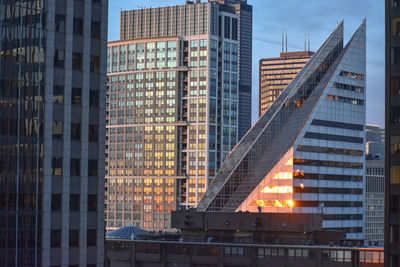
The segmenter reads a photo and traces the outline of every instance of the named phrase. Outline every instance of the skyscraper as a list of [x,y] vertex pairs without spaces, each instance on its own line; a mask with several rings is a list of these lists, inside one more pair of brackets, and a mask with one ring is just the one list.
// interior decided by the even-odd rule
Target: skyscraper
[[385,140],[385,130],[375,125],[366,125],[366,147],[365,151],[366,155],[366,161],[365,192],[365,244],[370,244],[383,246],[384,242],[384,197],[385,175],[384,170]]
[[238,63],[239,71],[239,95],[238,139],[239,141],[247,132],[251,126],[251,117],[252,73],[252,22],[253,18],[252,11],[252,6],[247,4],[247,0],[210,0],[210,2],[217,2],[225,4],[226,8],[230,9],[234,8],[234,12],[238,15],[239,21],[239,51],[238,49],[239,59]]
[[387,177],[385,187],[385,265],[390,267],[399,266],[400,262],[400,214],[400,140],[400,59],[400,45],[398,42],[400,34],[400,1],[396,0],[386,0],[385,4],[385,97],[385,172]]
[[219,3],[199,3],[187,2],[187,4],[173,7],[151,8],[121,12],[121,40],[109,43],[108,48],[109,61],[107,66],[109,79],[107,129],[107,158],[106,181],[107,229],[111,230],[124,226],[133,225],[149,229],[170,229],[170,211],[181,205],[192,207],[197,206],[215,172],[238,140],[238,68],[239,18],[231,8]]
[[[125,11],[121,12],[120,40],[124,40],[151,37],[161,37],[178,35],[191,35],[195,32],[197,28],[200,28],[199,34],[204,33],[203,27],[207,28],[207,24],[211,23],[215,26],[218,22],[209,22],[206,17],[202,17],[207,13],[199,13],[198,16],[184,17],[182,16],[189,16],[188,10],[177,9],[173,7],[168,7],[164,8],[146,9],[142,11]],[[238,75],[238,84],[239,88],[238,93],[238,139],[239,141],[251,127],[251,109],[252,65],[252,6],[247,4],[247,0],[209,0],[210,3],[220,3],[220,10],[238,15]],[[188,25],[188,19],[192,26],[189,34],[189,29],[179,29],[180,25]],[[195,1],[185,1],[189,5]],[[146,18],[146,21],[140,21],[140,18]],[[200,0],[196,0],[196,5],[200,3]],[[138,17],[139,12],[144,13]],[[153,12],[148,10],[154,10]]]
[[344,48],[343,45],[343,22],[339,25],[305,66],[226,158],[209,188],[198,206],[198,211],[226,211],[321,213],[323,217],[322,228],[342,231],[346,233],[346,239],[357,241],[363,239],[363,182],[365,159],[364,151],[365,141],[365,111],[366,25],[364,21]]
[[88,1],[7,1],[1,0],[0,5],[0,32],[2,37],[0,47],[0,233],[0,261],[2,266],[103,266],[104,252],[104,170],[106,63],[107,15],[108,0]]
[[300,51],[296,52],[282,52],[278,58],[264,58],[259,61],[259,118],[267,110],[286,87],[305,65],[310,59],[314,53],[310,51]]

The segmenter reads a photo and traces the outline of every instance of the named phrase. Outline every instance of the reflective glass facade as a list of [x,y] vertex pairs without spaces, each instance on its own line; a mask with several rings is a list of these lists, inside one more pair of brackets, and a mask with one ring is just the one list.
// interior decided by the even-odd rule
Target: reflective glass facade
[[104,262],[104,165],[106,74],[107,0],[68,1],[57,0],[53,1],[0,1],[0,32],[2,37],[0,45],[0,230],[0,263],[5,266],[102,266]]
[[[132,225],[148,229],[170,229],[170,211],[181,205],[195,208],[201,199],[209,183],[224,159],[238,142],[238,33],[238,16],[232,12],[225,12],[220,4],[212,3],[201,3],[182,6],[129,11],[122,15],[122,22],[129,24],[130,20],[148,13],[155,14],[165,14],[170,9],[188,12],[188,19],[179,26],[181,31],[188,25],[195,30],[178,37],[161,37],[143,38],[143,34],[133,33],[135,39],[109,42],[108,49],[107,146],[107,154],[106,183],[107,229],[112,230],[125,226]],[[191,18],[200,16],[204,12],[212,13],[206,32],[202,32]],[[152,31],[149,36],[165,34]]]
[[[226,159],[199,205],[198,209],[202,211],[229,211],[319,213],[323,214],[323,227],[346,232],[348,239],[357,240],[363,239],[363,209],[364,143],[365,105],[364,107],[365,90],[354,92],[334,87],[335,82],[339,82],[365,88],[365,21],[357,31],[347,45],[343,48],[343,24],[340,24],[323,45],[240,142]],[[345,102],[335,101],[338,97],[353,98],[363,102]],[[360,79],[340,76],[342,71],[356,73]],[[352,181],[344,184],[343,180]],[[329,95],[336,96],[330,99]]]
[[0,174],[0,262],[6,266],[33,266],[41,263],[41,234],[43,179],[43,152],[44,86],[43,79],[45,70],[44,61],[46,1],[38,1],[34,6],[31,2],[19,1],[0,1],[0,25],[1,41],[0,48],[1,52],[0,60]]

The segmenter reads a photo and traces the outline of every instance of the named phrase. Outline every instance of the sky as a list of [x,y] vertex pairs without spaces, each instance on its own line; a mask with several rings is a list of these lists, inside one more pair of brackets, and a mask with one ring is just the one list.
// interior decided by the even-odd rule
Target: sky
[[[258,99],[259,81],[258,77],[259,67],[258,63],[261,58],[278,57],[282,47],[282,30],[286,28],[288,37],[288,52],[293,51],[304,50],[304,43],[305,33],[310,34],[311,44],[311,50],[316,51],[335,28],[338,22],[344,20],[345,34],[345,44],[365,17],[367,21],[367,98],[366,102],[367,116],[367,123],[384,127],[384,1],[370,0],[337,0],[333,1],[319,0],[248,0],[249,4],[253,5],[253,50],[252,123],[256,121],[258,114]],[[178,5],[184,4],[186,0],[136,0],[132,1],[120,0],[109,0],[109,19],[108,36],[110,41],[119,40],[120,10],[126,10],[139,9],[145,7],[152,7]]]

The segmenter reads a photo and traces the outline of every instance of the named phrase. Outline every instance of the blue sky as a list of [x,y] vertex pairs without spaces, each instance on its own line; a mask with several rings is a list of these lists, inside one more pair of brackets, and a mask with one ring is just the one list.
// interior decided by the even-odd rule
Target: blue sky
[[[260,58],[278,57],[281,50],[282,29],[287,29],[288,37],[288,51],[304,50],[304,33],[310,33],[311,39],[311,50],[316,51],[335,27],[339,21],[344,20],[345,32],[345,42],[347,42],[353,33],[361,23],[363,18],[367,18],[367,123],[384,126],[384,1],[370,0],[337,0],[333,1],[309,0],[284,0],[280,1],[274,0],[248,0],[249,4],[253,5],[253,59],[252,118],[253,124],[258,117],[258,63]],[[110,41],[119,39],[119,26],[120,10],[138,9],[144,7],[152,7],[184,4],[186,0],[136,0],[132,1],[120,0],[109,0],[109,31],[108,36]]]

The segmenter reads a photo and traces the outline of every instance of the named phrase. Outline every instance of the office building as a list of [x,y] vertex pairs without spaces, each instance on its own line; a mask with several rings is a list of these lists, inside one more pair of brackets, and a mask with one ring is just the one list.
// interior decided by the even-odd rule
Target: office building
[[[207,34],[207,30],[210,26],[214,27],[219,23],[215,21],[208,21],[207,15],[210,11],[203,11],[212,5],[204,3],[200,4],[201,0],[196,0],[194,5],[194,1],[186,1],[187,4],[193,4],[192,9],[179,7],[180,6],[128,11],[121,11],[120,36],[120,40],[138,39],[138,38],[183,36],[197,34]],[[238,140],[240,140],[251,127],[251,98],[252,76],[252,6],[247,4],[247,0],[209,0],[210,3],[219,3],[219,10],[236,14],[238,17],[238,25],[236,25],[238,32],[238,88]],[[199,3],[203,10],[195,11]],[[229,61],[229,58],[224,58],[223,61]],[[217,27],[212,30],[217,32]]]
[[399,42],[400,38],[400,1],[396,0],[386,0],[385,4],[385,97],[385,172],[387,177],[385,185],[385,252],[386,266],[394,267],[400,264],[400,195],[400,106],[400,46]]
[[366,159],[366,177],[365,198],[366,196],[365,205],[365,245],[373,245],[384,246],[384,186],[385,182],[384,167],[384,159]]
[[343,43],[343,21],[338,26],[305,66],[227,157],[197,208],[199,211],[311,213],[320,213],[323,217],[322,223],[323,229],[343,231],[348,241],[357,244],[363,240],[363,183],[365,163],[365,93],[366,43],[365,38],[366,24],[364,20],[345,47]]
[[[224,5],[216,2],[198,3],[189,3],[179,6],[123,11],[121,15],[121,40],[108,43],[108,93],[106,181],[107,230],[113,230],[120,227],[132,225],[146,229],[170,229],[170,212],[180,205],[191,207],[197,206],[209,183],[224,159],[236,144],[238,139],[238,20],[238,15]],[[154,18],[146,24],[140,24],[150,18]]]
[[2,37],[0,48],[0,187],[0,261],[2,266],[104,266],[104,166],[105,130],[106,64],[107,15],[108,0],[88,1],[58,1],[0,1],[0,32]]
[[385,139],[385,129],[375,125],[366,125],[366,147],[365,151],[366,159],[365,194],[365,242],[366,245],[373,245],[384,246],[384,196],[385,176],[384,171]]
[[286,87],[307,63],[314,53],[310,51],[300,51],[296,52],[281,52],[280,57],[272,58],[264,58],[259,61],[259,118],[268,109]]

